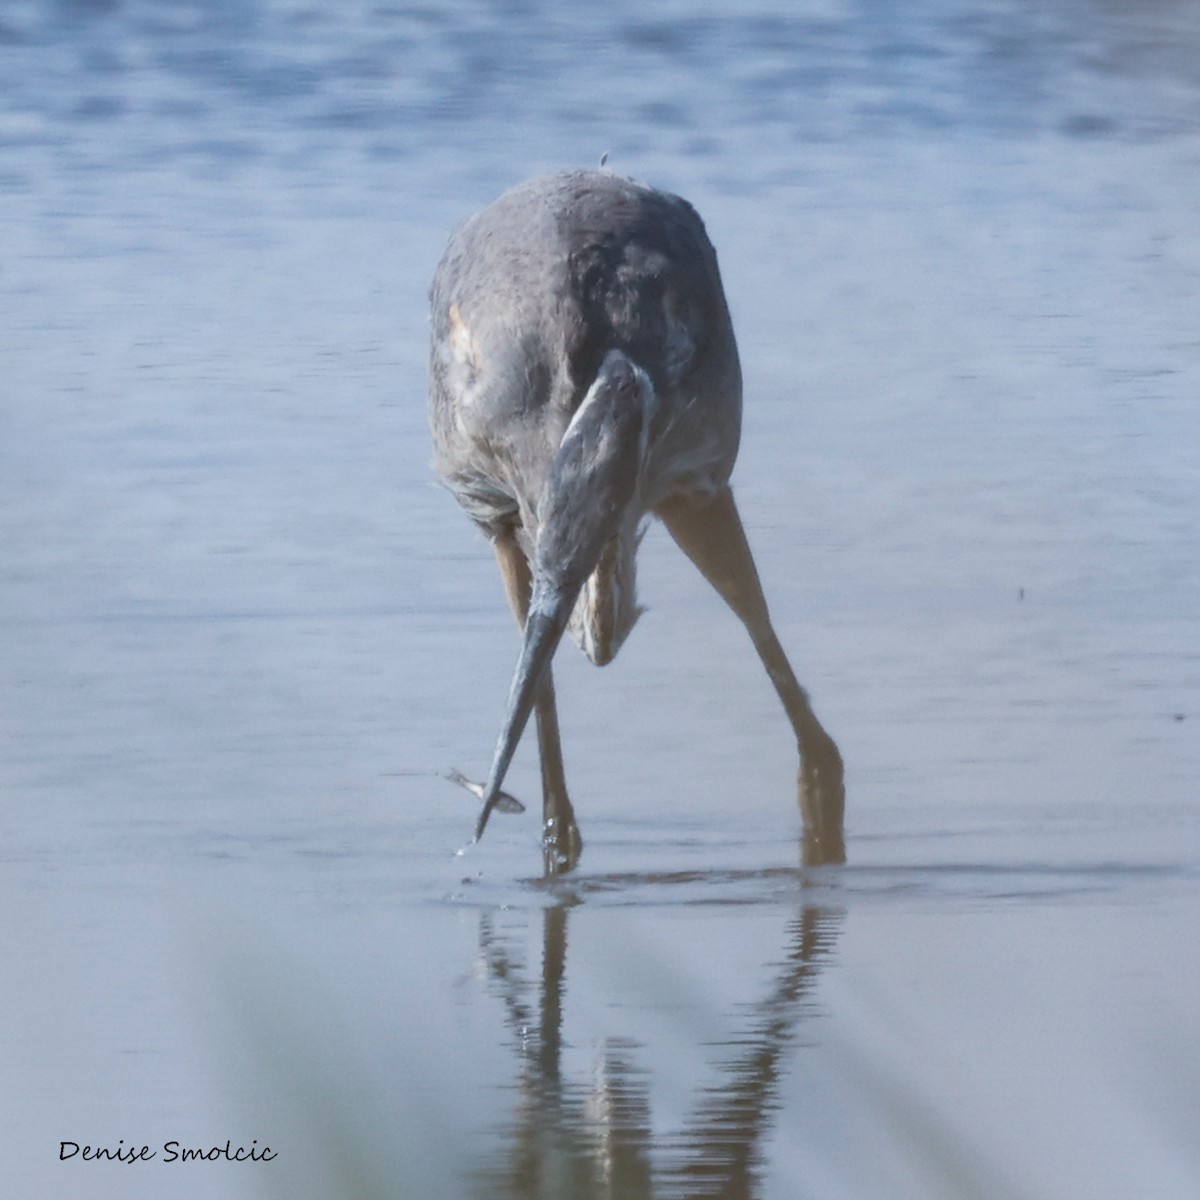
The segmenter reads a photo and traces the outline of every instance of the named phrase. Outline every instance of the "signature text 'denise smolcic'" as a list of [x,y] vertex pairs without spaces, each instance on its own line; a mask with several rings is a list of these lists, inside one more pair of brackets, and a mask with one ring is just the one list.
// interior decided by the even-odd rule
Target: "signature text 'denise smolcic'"
[[187,1146],[177,1140],[169,1140],[156,1147],[148,1145],[127,1145],[120,1138],[116,1146],[94,1146],[67,1140],[59,1142],[59,1161],[75,1160],[92,1162],[97,1161],[131,1163],[158,1161],[166,1163],[179,1162],[267,1162],[275,1159],[279,1154],[269,1146],[259,1146],[255,1138],[249,1146],[240,1145],[234,1146],[230,1138],[223,1144]]

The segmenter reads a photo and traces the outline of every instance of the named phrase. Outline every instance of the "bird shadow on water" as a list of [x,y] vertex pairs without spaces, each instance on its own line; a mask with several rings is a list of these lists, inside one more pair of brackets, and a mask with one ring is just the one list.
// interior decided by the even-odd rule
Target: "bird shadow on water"
[[741,1007],[737,1033],[721,1040],[732,1053],[717,1065],[717,1079],[697,1092],[680,1128],[664,1136],[656,1131],[652,1089],[654,1051],[634,1037],[606,1036],[598,1046],[590,1073],[568,1065],[568,934],[573,911],[587,893],[630,885],[699,882],[690,872],[645,879],[607,877],[566,888],[559,880],[548,885],[560,901],[541,909],[541,969],[525,966],[525,941],[507,928],[495,909],[480,912],[478,943],[487,989],[500,1001],[515,1063],[512,1113],[500,1130],[495,1153],[472,1173],[476,1194],[526,1200],[546,1196],[651,1198],[671,1196],[748,1198],[759,1194],[759,1176],[765,1165],[764,1145],[780,1107],[779,1090],[793,1060],[788,1058],[801,1026],[816,1013],[811,997],[823,968],[832,960],[844,915],[836,906],[801,903],[786,925],[782,947],[769,982],[754,1001]]

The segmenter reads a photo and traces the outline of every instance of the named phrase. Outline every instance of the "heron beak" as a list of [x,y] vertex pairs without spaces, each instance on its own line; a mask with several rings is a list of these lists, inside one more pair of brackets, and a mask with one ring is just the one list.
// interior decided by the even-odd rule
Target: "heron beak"
[[517,744],[527,722],[539,686],[561,638],[584,583],[595,569],[605,544],[618,532],[625,512],[636,493],[647,442],[647,413],[653,409],[654,395],[651,379],[620,351],[611,351],[605,358],[593,384],[569,422],[555,455],[538,505],[539,525],[534,566],[534,583],[525,625],[523,650],[511,685],[504,720],[483,797],[483,808],[476,828],[475,841],[482,836]]
[[501,786],[532,709],[537,690],[565,630],[578,590],[552,590],[539,583],[535,587],[525,627],[523,648],[512,682],[490,772],[483,793],[483,806],[475,831],[475,842],[481,838],[498,800]]

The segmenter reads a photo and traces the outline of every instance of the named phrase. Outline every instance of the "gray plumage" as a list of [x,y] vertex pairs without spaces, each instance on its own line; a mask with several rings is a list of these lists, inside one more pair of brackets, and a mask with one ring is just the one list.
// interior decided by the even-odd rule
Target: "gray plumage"
[[781,652],[767,660],[774,637],[728,485],[740,437],[741,372],[714,251],[699,216],[686,201],[608,172],[580,171],[537,178],[514,188],[455,229],[431,285],[430,417],[437,469],[464,509],[492,540],[525,641],[476,832],[481,835],[529,711],[536,710],[541,742],[548,868],[560,869],[576,861],[580,842],[564,784],[550,669],[554,647],[567,626],[592,660],[603,665],[615,655],[637,618],[636,551],[644,518],[656,513],[746,623],[793,720],[804,759],[825,758],[825,776],[836,774],[839,840],[841,765],[832,742],[817,723]]

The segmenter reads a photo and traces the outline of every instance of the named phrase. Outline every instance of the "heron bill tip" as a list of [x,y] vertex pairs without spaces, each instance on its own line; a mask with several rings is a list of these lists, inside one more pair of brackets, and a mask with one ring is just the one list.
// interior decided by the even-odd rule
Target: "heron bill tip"
[[481,839],[491,814],[500,802],[502,794],[500,789],[514,753],[532,710],[537,690],[561,638],[576,597],[574,592],[565,590],[550,591],[548,595],[539,595],[541,589],[536,587],[526,622],[522,652],[514,674],[489,776],[482,795],[483,807],[476,828],[474,842]]

